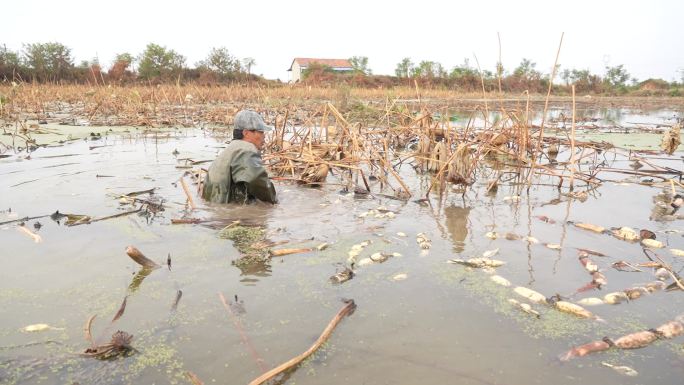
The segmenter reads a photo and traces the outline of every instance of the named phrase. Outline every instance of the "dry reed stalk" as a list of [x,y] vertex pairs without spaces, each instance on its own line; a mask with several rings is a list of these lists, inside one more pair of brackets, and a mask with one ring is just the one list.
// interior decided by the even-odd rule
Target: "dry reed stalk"
[[196,208],[194,201],[191,195],[189,188],[186,183],[183,176],[180,179],[181,185],[187,198],[188,203],[192,211]]
[[573,191],[574,187],[574,179],[576,170],[575,155],[575,130],[576,120],[575,89],[575,85],[573,84],[571,89],[572,91],[572,114],[571,137],[571,156],[570,160],[571,168],[571,173],[569,185],[569,191]]
[[549,84],[546,97],[545,99],[544,108],[542,116],[542,120],[540,125],[540,129],[539,136],[535,150],[534,158],[535,162],[540,149],[541,144],[543,141],[544,127],[546,116],[548,109],[548,105],[551,92],[557,68],[558,59],[560,54],[564,33],[562,33],[557,51],[556,57],[554,63],[549,81]]
[[283,249],[271,250],[270,249],[269,254],[273,257],[283,256],[293,254],[309,252],[313,250],[314,249],[308,248],[294,248],[296,249],[289,248],[285,248],[287,249]]
[[386,168],[393,176],[398,182],[404,190],[408,197],[409,197],[413,196],[410,190],[406,185],[400,176],[396,172],[393,168],[391,164],[387,164],[384,159],[381,157],[379,158],[384,168]]
[[155,269],[161,267],[157,263],[151,260],[144,255],[140,250],[133,246],[128,246],[126,249],[126,254],[137,263],[141,265],[144,268],[151,269]]
[[482,91],[482,96],[484,101],[485,111],[485,128],[488,126],[489,112],[486,94],[483,71],[481,70],[479,62],[476,55],[474,55],[480,76]]
[[23,225],[19,226],[18,225],[18,229],[25,234],[32,238],[35,243],[41,243],[43,240],[41,236],[35,233]]
[[289,360],[275,368],[263,374],[249,383],[249,385],[260,385],[272,379],[278,375],[300,364],[305,359],[316,351],[331,335],[335,328],[344,317],[351,314],[355,310],[356,306],[353,300],[345,300],[346,304],[337,313],[326,327],[323,332],[310,348],[303,353]]

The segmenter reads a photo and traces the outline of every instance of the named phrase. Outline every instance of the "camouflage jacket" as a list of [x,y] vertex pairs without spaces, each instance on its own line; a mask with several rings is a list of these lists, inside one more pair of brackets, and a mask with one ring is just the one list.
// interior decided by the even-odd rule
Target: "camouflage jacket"
[[204,184],[202,195],[205,200],[217,203],[252,203],[255,199],[272,203],[277,203],[276,192],[273,184],[270,180],[266,170],[263,165],[260,154],[253,144],[243,140],[233,140],[210,165]]

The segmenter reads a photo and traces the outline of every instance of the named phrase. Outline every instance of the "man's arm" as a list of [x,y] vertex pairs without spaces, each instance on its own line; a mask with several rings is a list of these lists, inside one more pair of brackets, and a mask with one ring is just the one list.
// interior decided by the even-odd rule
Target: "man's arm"
[[263,165],[260,157],[258,153],[249,151],[242,151],[233,157],[233,161],[231,166],[233,182],[237,184],[242,183],[246,185],[248,194],[262,201],[273,203],[277,203],[276,193],[274,185],[270,180],[267,172]]

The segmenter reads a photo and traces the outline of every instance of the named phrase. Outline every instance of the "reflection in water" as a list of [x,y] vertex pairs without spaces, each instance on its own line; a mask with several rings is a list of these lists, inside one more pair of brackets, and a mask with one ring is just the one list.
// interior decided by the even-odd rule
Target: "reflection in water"
[[233,263],[233,265],[240,269],[241,273],[241,277],[240,282],[247,285],[255,285],[259,280],[255,277],[260,277],[262,278],[271,276],[271,272],[272,272],[270,263],[267,261],[255,261],[250,263],[240,264]]
[[135,274],[128,288],[129,293],[135,293],[139,288],[143,281],[154,269],[150,268],[147,268],[143,267]]
[[[211,227],[223,229],[220,236],[231,240],[240,254],[239,258],[230,262],[241,271],[241,278],[240,282],[246,285],[254,285],[259,281],[259,277],[269,277],[271,273],[271,267],[268,249],[270,242],[266,239],[268,219],[275,206],[265,203],[257,202],[249,205],[227,204],[206,204],[209,209],[208,221]],[[239,231],[226,232],[231,229]]]
[[454,245],[454,250],[459,253],[464,250],[465,242],[468,232],[468,218],[471,208],[465,208],[454,205],[444,208],[444,210],[446,227],[450,234]]

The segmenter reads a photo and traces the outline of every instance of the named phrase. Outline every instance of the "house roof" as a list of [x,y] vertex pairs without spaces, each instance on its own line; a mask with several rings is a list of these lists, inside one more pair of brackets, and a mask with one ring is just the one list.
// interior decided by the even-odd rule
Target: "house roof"
[[292,66],[295,61],[302,67],[308,67],[310,64],[315,63],[323,65],[334,68],[353,68],[351,64],[348,59],[333,59],[311,58],[294,58],[288,71],[292,71]]

